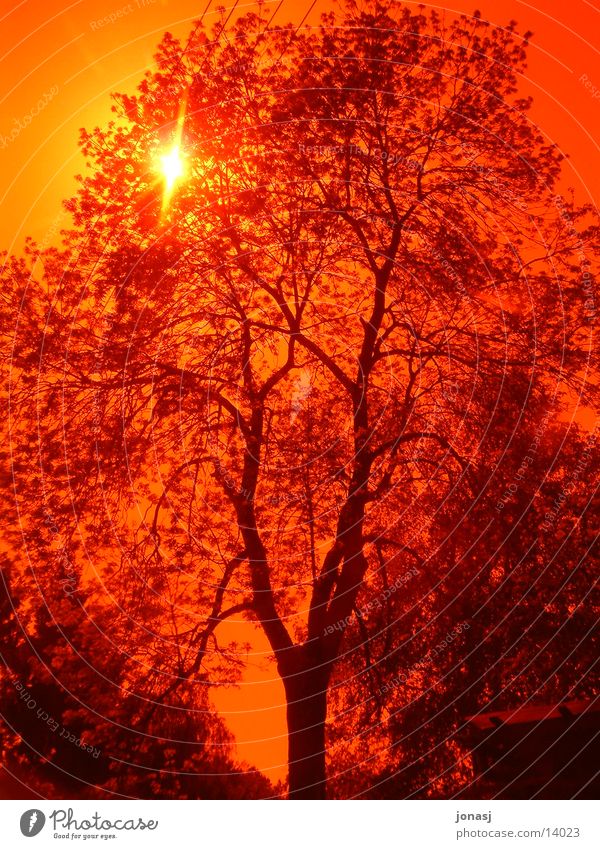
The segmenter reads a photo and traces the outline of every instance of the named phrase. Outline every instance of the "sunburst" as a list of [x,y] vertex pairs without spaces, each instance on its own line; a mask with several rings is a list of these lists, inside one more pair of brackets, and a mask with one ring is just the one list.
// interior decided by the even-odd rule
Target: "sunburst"
[[184,174],[184,162],[179,145],[175,144],[167,153],[161,156],[161,169],[165,182],[165,190],[168,195],[172,193],[176,183]]

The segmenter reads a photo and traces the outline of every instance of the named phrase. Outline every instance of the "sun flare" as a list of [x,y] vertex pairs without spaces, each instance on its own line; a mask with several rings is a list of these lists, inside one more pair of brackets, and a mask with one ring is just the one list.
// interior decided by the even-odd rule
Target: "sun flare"
[[184,165],[179,146],[175,145],[170,151],[161,157],[161,167],[167,193],[171,192],[177,181],[184,173]]

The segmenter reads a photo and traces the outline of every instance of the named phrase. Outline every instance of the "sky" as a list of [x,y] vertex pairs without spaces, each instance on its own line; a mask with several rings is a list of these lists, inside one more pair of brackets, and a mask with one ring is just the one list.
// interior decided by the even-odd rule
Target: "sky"
[[[165,30],[184,38],[207,4],[207,0],[16,0],[0,0],[0,250],[18,252],[28,234],[44,245],[55,242],[60,228],[69,223],[60,202],[76,190],[74,176],[85,168],[77,149],[78,128],[105,124],[110,118],[110,91],[132,92],[146,70],[152,68],[154,49]],[[521,82],[521,91],[535,98],[531,115],[546,137],[570,157],[565,166],[564,186],[573,185],[578,200],[598,203],[600,184],[598,149],[600,106],[600,66],[599,57],[600,0],[539,0],[531,3],[520,0],[449,0],[448,4],[424,4],[442,11],[472,13],[477,7],[483,17],[502,26],[515,18],[520,32],[533,31],[528,70]],[[283,688],[265,659],[267,648],[257,629],[253,642],[256,655],[240,691],[229,689],[215,699],[237,738],[240,757],[264,770],[272,779],[283,778],[286,771],[286,732]],[[311,7],[312,0],[283,0],[272,24],[301,21]],[[313,26],[330,0],[317,0],[305,23]],[[218,5],[225,0],[217,0],[204,17],[209,24],[219,19]],[[238,3],[239,13],[256,7],[255,3]],[[275,11],[277,3],[265,0],[264,7]]]

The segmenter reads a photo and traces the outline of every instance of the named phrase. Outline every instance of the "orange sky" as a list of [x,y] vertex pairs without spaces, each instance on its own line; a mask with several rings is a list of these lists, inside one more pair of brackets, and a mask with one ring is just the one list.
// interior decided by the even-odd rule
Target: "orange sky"
[[[166,29],[185,37],[192,21],[204,11],[206,0],[0,0],[0,207],[0,249],[18,250],[28,233],[43,243],[51,243],[67,218],[61,218],[61,199],[74,191],[73,175],[83,168],[77,149],[78,127],[104,123],[110,116],[109,91],[132,91],[145,69],[151,66],[154,47]],[[426,4],[468,13],[479,7],[483,17],[501,25],[516,18],[522,31],[533,30],[529,68],[522,90],[536,98],[532,116],[546,135],[571,157],[566,167],[566,182],[576,187],[578,199],[598,202],[600,185],[597,132],[600,109],[600,69],[598,43],[600,12],[589,0],[539,0],[530,3],[523,0],[449,0],[448,4]],[[251,666],[242,692],[231,689],[216,700],[239,740],[239,756],[263,768],[272,779],[285,776],[286,746],[283,688],[263,662],[261,670]],[[275,22],[299,21],[311,6],[311,0],[284,0]],[[330,0],[318,0],[307,22],[315,22]],[[241,1],[238,10],[256,9],[256,3]],[[264,640],[256,636],[256,652],[266,651]],[[218,14],[212,7],[205,20],[213,22]],[[276,3],[265,0],[265,8],[275,9]],[[215,0],[214,6],[231,5],[223,0]],[[40,112],[29,122],[32,110]]]

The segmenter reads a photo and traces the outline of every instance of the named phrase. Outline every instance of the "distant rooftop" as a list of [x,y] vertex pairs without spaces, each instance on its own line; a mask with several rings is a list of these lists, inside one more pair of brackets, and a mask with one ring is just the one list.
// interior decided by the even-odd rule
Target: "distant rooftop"
[[554,706],[550,705],[535,705],[519,707],[512,710],[481,713],[467,718],[467,723],[476,729],[482,731],[487,731],[505,725],[524,725],[538,723],[544,721],[574,718],[590,713],[596,714],[600,712],[600,696],[590,701],[584,700],[575,700],[561,702]]

